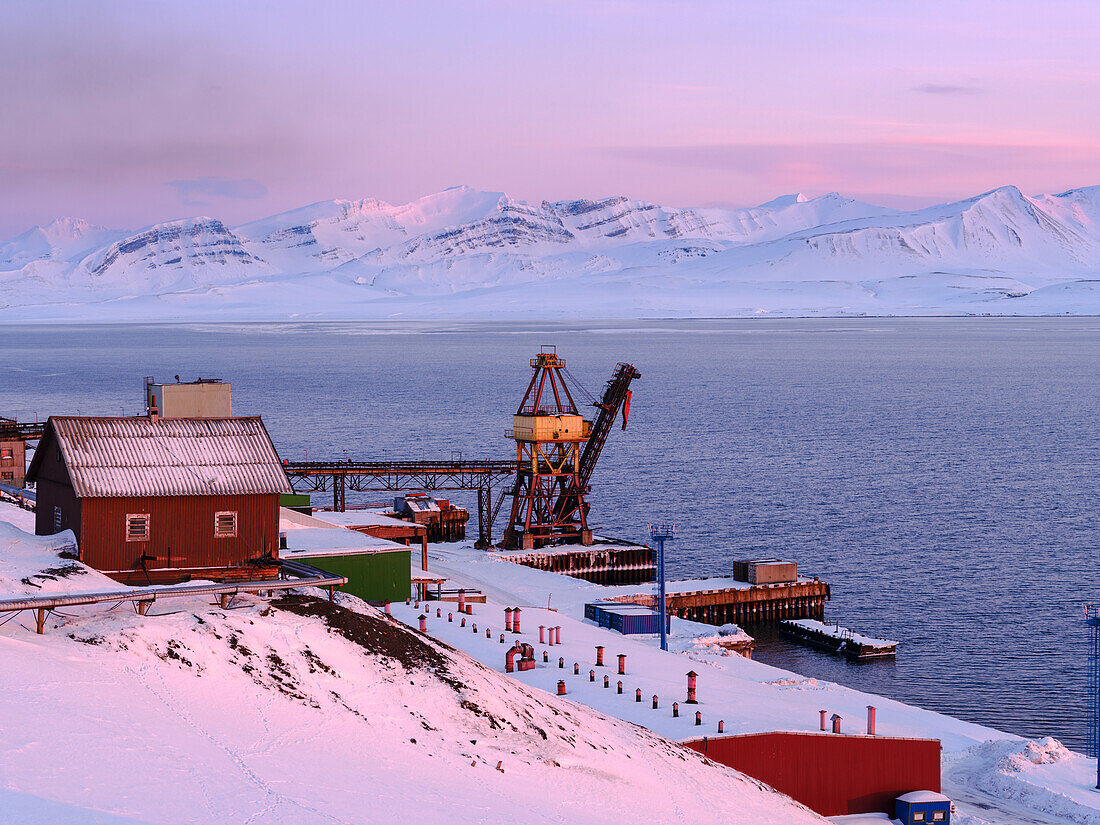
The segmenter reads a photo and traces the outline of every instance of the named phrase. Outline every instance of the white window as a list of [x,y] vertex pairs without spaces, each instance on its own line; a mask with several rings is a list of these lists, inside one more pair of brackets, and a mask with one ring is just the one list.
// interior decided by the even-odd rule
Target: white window
[[942,822],[946,820],[946,813],[942,811],[934,811],[932,815],[932,822]]
[[912,812],[912,820],[914,823],[919,822],[925,822],[925,812]]
[[145,541],[149,540],[150,534],[150,514],[126,514],[126,541]]
[[215,514],[214,534],[216,538],[237,536],[237,511],[222,511]]
[[54,518],[54,528],[55,532],[60,532],[62,528],[62,510],[59,506],[55,506],[53,514]]

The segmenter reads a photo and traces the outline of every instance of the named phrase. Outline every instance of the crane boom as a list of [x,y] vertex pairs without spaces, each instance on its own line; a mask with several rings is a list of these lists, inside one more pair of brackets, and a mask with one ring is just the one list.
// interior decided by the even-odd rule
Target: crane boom
[[[579,469],[578,476],[579,488],[570,489],[561,495],[555,504],[555,513],[562,516],[574,510],[580,505],[581,497],[588,487],[591,476],[608,435],[619,413],[630,396],[631,381],[642,377],[632,364],[618,363],[611,379],[607,382],[602,397],[595,405],[599,411],[591,426],[590,433],[579,460]],[[624,409],[624,430],[626,425],[626,413]]]

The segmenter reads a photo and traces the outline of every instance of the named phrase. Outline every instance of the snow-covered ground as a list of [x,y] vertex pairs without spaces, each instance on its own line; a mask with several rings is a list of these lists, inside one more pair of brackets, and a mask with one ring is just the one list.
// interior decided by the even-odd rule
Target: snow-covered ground
[[[419,616],[413,605],[395,604],[393,621],[350,596],[338,595],[336,606],[316,597],[238,598],[228,611],[202,600],[166,602],[142,618],[126,605],[71,608],[50,615],[45,636],[33,634],[33,621],[19,613],[0,628],[0,823],[97,823],[146,822],[351,823],[387,821],[578,823],[715,821],[764,824],[821,822],[816,815],[758,784],[667,742],[712,732],[718,718],[728,731],[815,728],[819,707],[841,713],[847,730],[857,732],[867,703],[878,706],[881,733],[940,738],[944,744],[945,791],[963,807],[959,823],[1100,822],[1089,788],[1096,762],[1070,753],[1053,741],[1030,742],[972,724],[775,669],[693,642],[715,628],[673,619],[672,653],[661,653],[652,637],[623,637],[581,620],[583,606],[604,588],[511,564],[465,545],[433,545],[431,570],[486,592],[489,602],[474,607],[479,633],[431,610],[427,637],[401,627]],[[0,503],[0,595],[117,587],[58,552],[71,537],[34,538],[5,521],[27,524],[26,511]],[[537,669],[504,676],[503,607],[523,606],[523,640],[536,642]],[[615,653],[628,654],[623,696],[586,680],[597,644],[604,644],[613,686]],[[683,696],[687,669],[697,670],[704,726],[695,729],[691,712],[672,720],[670,702]],[[563,645],[549,649],[537,644],[539,623],[561,625]],[[563,700],[550,694],[559,677],[569,686]],[[647,702],[633,703],[634,688],[641,687]],[[647,701],[654,693],[662,699],[658,712]],[[565,656],[569,670],[557,669],[557,656]],[[572,676],[572,661],[581,663],[581,677]]]
[[[45,636],[33,633],[33,622],[18,613],[0,628],[0,822],[5,825],[119,823],[354,823],[439,821],[453,823],[584,823],[709,821],[772,825],[822,822],[819,817],[781,795],[638,728],[507,679],[456,651],[412,632],[350,596],[340,596],[334,607],[319,594],[266,601],[251,596],[238,598],[228,611],[201,600],[174,600],[142,618],[127,606],[72,608],[49,615]],[[39,540],[0,521],[0,593],[100,589],[100,575],[56,554],[71,538]],[[0,518],[23,515],[0,505]]]
[[[943,747],[943,790],[959,805],[961,825],[1072,822],[1100,825],[1100,792],[1095,792],[1096,760],[1069,751],[1054,740],[1032,741],[828,682],[807,678],[741,657],[706,643],[715,634],[715,627],[672,618],[669,653],[660,652],[655,636],[622,636],[583,619],[583,604],[638,588],[610,588],[524,567],[475,549],[468,543],[430,545],[429,562],[431,572],[449,577],[448,586],[480,588],[487,596],[487,604],[477,606],[465,629],[446,621],[446,606],[438,619],[430,602],[429,634],[461,649],[488,666],[503,671],[506,646],[498,643],[504,622],[503,607],[522,607],[522,640],[535,645],[538,669],[510,674],[518,681],[550,691],[564,678],[571,699],[648,728],[669,738],[682,740],[715,733],[717,720],[723,719],[726,733],[818,729],[820,709],[841,715],[844,732],[863,733],[867,705],[876,706],[878,734],[939,739]],[[562,626],[562,646],[549,647],[537,644],[539,624]],[[698,704],[686,713],[686,671],[698,671]],[[394,615],[414,626],[420,613],[413,606],[393,605]],[[619,678],[614,669],[617,653],[627,653],[627,675]],[[607,668],[593,668],[596,644],[604,645]],[[672,719],[671,702],[681,701],[681,717]],[[702,711],[704,726],[694,727],[694,710]],[[661,708],[653,712],[650,697],[658,694]],[[602,688],[603,673],[611,675],[611,689]],[[642,688],[643,703],[634,702],[635,689]],[[625,694],[618,696],[615,686],[622,677]],[[588,682],[591,669],[597,669],[597,682]],[[542,650],[550,657],[549,667],[542,665]],[[573,662],[580,664],[580,676],[572,675]],[[477,621],[479,634],[472,634],[471,621]],[[565,669],[557,668],[558,658],[565,658]]]
[[458,187],[397,206],[370,199],[325,201],[232,228],[213,217],[196,217],[120,232],[67,217],[0,243],[0,321],[142,321],[164,320],[403,319],[608,318],[902,315],[1025,315],[1100,314],[1100,186],[1028,197],[1011,185],[960,201],[907,212],[854,201],[834,193],[815,198],[787,196],[745,210],[668,207],[625,198],[526,203],[500,193]]

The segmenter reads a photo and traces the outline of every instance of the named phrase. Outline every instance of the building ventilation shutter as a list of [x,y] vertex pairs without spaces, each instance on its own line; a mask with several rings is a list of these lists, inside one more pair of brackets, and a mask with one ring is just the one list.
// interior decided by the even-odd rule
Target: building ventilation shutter
[[233,511],[224,511],[215,513],[215,537],[236,537],[237,533],[237,513]]
[[150,533],[150,518],[149,514],[128,514],[126,517],[126,541],[148,541]]

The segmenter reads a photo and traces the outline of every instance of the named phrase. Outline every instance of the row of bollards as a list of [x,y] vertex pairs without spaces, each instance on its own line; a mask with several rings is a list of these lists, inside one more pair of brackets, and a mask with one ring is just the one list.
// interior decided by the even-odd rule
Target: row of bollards
[[[842,734],[841,726],[842,718],[839,714],[834,714],[829,718],[827,710],[821,709],[819,712],[819,726],[821,731],[825,732],[829,732],[831,721],[831,732],[835,734]],[[872,736],[876,735],[876,706],[867,706],[866,729],[866,735]]]
[[[551,646],[561,643],[561,627],[539,625],[539,642]],[[521,608],[505,608],[505,628],[507,632],[520,633]],[[697,673],[689,670],[686,704],[697,704]],[[460,613],[472,614],[472,607],[465,603],[464,593],[460,592],[458,609]],[[626,675],[626,654],[617,654],[618,675]],[[604,646],[597,644],[595,666],[604,667]],[[868,733],[874,735],[874,708],[868,705]],[[422,614],[418,617],[420,632],[427,632],[427,616]],[[840,717],[834,713],[832,718],[833,732],[840,733]],[[566,695],[566,685],[564,679],[557,682],[557,695]],[[659,709],[659,696],[654,694],[651,701],[651,709]],[[820,714],[821,729],[826,730],[826,711],[822,710]],[[672,706],[672,716],[676,719],[679,715],[679,704],[674,702]],[[696,711],[695,726],[702,726],[702,711]],[[635,703],[642,703],[642,691],[638,687],[635,692]],[[596,682],[596,670],[589,670],[589,683]],[[573,666],[574,675],[580,675],[580,665],[576,661]],[[603,684],[605,689],[610,687],[610,679],[605,674]],[[564,657],[559,657],[558,664],[559,669],[564,669],[565,663]],[[617,694],[623,694],[623,684],[621,680],[617,684]],[[724,721],[720,720],[718,724],[718,733],[724,732]],[[485,628],[485,638],[492,638],[491,629]],[[549,657],[547,652],[543,650],[543,662],[548,663]],[[499,643],[506,643],[506,635],[500,634]],[[436,608],[436,618],[442,618],[441,608]],[[453,614],[448,613],[447,622],[453,622]],[[464,615],[461,621],[461,627],[466,627],[466,620]],[[477,624],[472,624],[473,633],[478,633]],[[386,611],[389,612],[389,603],[385,603]],[[419,600],[414,607],[419,610]],[[406,599],[406,605],[412,600]]]
[[[540,624],[539,629],[539,640],[540,644],[547,644],[550,646],[562,644],[561,637],[561,626],[554,626],[548,627]],[[519,632],[518,629],[514,632]],[[548,635],[546,631],[549,631]]]
[[521,609],[517,607],[515,608],[505,608],[505,630],[508,632],[521,633]]

